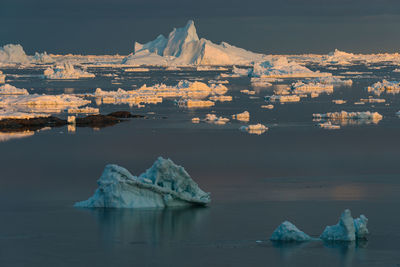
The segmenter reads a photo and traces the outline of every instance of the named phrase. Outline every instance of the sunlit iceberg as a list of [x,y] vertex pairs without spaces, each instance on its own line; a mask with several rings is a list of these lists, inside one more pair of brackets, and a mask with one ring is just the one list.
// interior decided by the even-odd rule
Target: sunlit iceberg
[[5,84],[1,86],[0,87],[0,95],[25,95],[29,94],[27,90],[25,89],[21,89],[16,87],[9,84]]
[[1,47],[0,48],[0,63],[11,64],[21,63],[22,64],[29,63],[29,60],[30,61],[28,57],[25,53],[22,46],[18,44],[8,44]]
[[311,237],[300,230],[294,225],[290,222],[289,221],[285,221],[279,225],[273,233],[270,238],[271,241],[277,241],[296,242],[302,242],[311,240]]
[[382,82],[377,82],[367,88],[368,92],[371,92],[377,95],[381,95],[380,94],[385,92],[387,93],[396,94],[400,93],[400,82],[396,81],[388,81],[384,79]]
[[218,45],[208,40],[198,37],[196,29],[193,21],[189,20],[184,28],[174,28],[167,38],[162,35],[160,35],[154,40],[145,44],[135,43],[134,49],[134,53],[125,58],[122,63],[130,65],[231,65],[238,64],[245,65],[258,60],[262,59],[264,55],[255,53],[236,47],[224,42]]
[[159,157],[155,162],[151,168],[139,176],[134,176],[126,169],[117,165],[107,165],[98,181],[98,188],[93,196],[87,200],[75,203],[75,207],[80,207],[95,208],[99,207],[108,208],[159,208],[175,206],[196,205],[205,205],[211,202],[210,194],[202,191],[185,170],[184,168],[173,163],[170,159],[166,159]]

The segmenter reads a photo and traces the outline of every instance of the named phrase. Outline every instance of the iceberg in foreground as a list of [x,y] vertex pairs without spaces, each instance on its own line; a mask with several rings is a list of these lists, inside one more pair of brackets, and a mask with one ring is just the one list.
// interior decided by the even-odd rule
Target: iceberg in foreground
[[354,219],[351,215],[351,211],[347,208],[341,215],[339,222],[335,225],[331,226],[327,226],[323,232],[320,237],[322,240],[329,241],[354,241],[357,239],[365,239],[368,233],[367,225],[368,219],[363,215],[360,216],[360,218]]
[[155,162],[152,167],[138,177],[133,175],[126,169],[117,165],[110,164],[106,166],[100,178],[97,182],[99,186],[94,195],[85,201],[77,202],[74,207],[99,208],[159,208],[175,206],[196,205],[206,205],[211,201],[210,194],[202,191],[185,170],[184,168],[173,163],[170,159],[166,159],[159,157]]
[[300,230],[293,224],[288,221],[284,221],[283,223],[279,225],[273,233],[270,238],[271,241],[277,241],[296,242],[302,242],[311,240],[311,237]]

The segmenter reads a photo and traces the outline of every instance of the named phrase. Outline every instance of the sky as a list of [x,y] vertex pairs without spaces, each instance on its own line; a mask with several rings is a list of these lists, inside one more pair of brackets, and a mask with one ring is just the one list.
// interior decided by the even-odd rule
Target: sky
[[387,52],[400,52],[400,0],[196,0],[63,0],[0,0],[0,45],[11,43],[20,43],[29,55],[35,52],[87,54],[128,54],[132,52],[135,40],[142,43],[152,40],[160,34],[167,35],[175,27],[183,27],[189,19],[194,19],[199,36],[218,43],[222,41],[253,51],[269,54],[287,54],[316,53],[325,54],[337,48],[344,51],[360,53]]

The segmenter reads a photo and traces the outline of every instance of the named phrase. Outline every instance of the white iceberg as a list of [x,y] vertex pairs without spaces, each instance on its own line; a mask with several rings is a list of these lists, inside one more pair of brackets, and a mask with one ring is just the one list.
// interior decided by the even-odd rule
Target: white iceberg
[[290,78],[313,77],[319,77],[330,76],[333,74],[327,73],[321,73],[318,71],[315,72],[299,64],[294,61],[289,62],[287,58],[283,56],[280,56],[276,58],[274,57],[268,60],[259,63],[255,63],[252,70],[251,70],[249,75],[253,77],[270,78]]
[[367,224],[368,220],[363,214],[358,218],[354,220],[349,209],[346,209],[341,215],[339,222],[335,225],[331,226],[327,226],[323,232],[320,237],[322,240],[329,241],[354,241],[357,239],[365,239],[368,233]]
[[271,241],[276,241],[295,242],[302,242],[311,240],[311,237],[300,230],[294,225],[290,222],[289,221],[285,221],[279,225],[273,233],[270,238]]
[[184,168],[173,163],[170,159],[166,159],[159,157],[155,162],[152,167],[138,177],[133,175],[124,168],[116,165],[107,165],[104,170],[100,178],[97,182],[99,186],[94,195],[87,200],[75,203],[75,207],[98,208],[161,208],[174,206],[197,205],[205,205],[211,202],[209,193],[202,191],[185,170]]
[[193,21],[189,20],[184,28],[174,28],[167,38],[162,35],[160,35],[154,40],[145,44],[135,43],[134,49],[134,53],[125,58],[121,63],[129,65],[222,65],[233,65],[235,64],[246,65],[263,59],[264,55],[251,52],[228,44],[224,42],[218,45],[208,40],[198,37],[196,29]]
[[25,89],[20,89],[16,87],[9,84],[5,84],[1,86],[0,87],[0,95],[27,95],[29,94],[27,90]]
[[25,64],[30,62],[29,58],[25,53],[22,46],[18,44],[8,44],[1,47],[0,48],[0,63],[11,64],[19,64],[17,63]]
[[44,78],[49,79],[74,79],[87,78],[91,78],[95,77],[95,75],[91,73],[79,69],[75,69],[73,65],[67,62],[62,65],[59,65],[52,68],[47,68],[44,72]]

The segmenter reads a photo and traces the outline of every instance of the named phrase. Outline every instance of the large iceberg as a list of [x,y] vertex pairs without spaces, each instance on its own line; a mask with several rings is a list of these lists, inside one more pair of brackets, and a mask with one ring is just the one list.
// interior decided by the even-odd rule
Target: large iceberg
[[139,176],[134,176],[126,169],[117,165],[110,164],[106,166],[100,178],[97,182],[99,186],[94,195],[87,200],[75,203],[75,207],[99,208],[99,207],[110,208],[160,208],[174,206],[183,206],[192,204],[205,205],[211,201],[209,193],[202,191],[189,175],[184,168],[173,163],[170,159],[166,159],[159,157],[155,162],[151,168]]
[[28,57],[25,53],[22,46],[18,44],[8,44],[1,47],[0,48],[0,63],[11,64],[21,63],[22,64],[29,63],[30,61]]
[[329,241],[354,241],[357,239],[365,239],[368,233],[367,225],[368,219],[363,215],[360,216],[360,218],[354,219],[351,215],[351,211],[347,208],[341,215],[339,222],[335,225],[331,226],[327,226],[323,232],[320,237],[322,240]]
[[290,222],[288,221],[284,221],[283,223],[279,225],[273,233],[270,238],[271,241],[276,241],[295,242],[302,242],[311,240],[311,237],[300,230],[294,225]]
[[134,53],[130,55],[123,60],[123,64],[134,65],[235,65],[246,65],[256,61],[261,61],[264,55],[255,53],[236,47],[224,42],[219,45],[203,38],[199,38],[193,21],[189,20],[184,28],[174,28],[167,38],[162,35],[160,35],[154,40],[145,44],[135,43],[134,49]]

